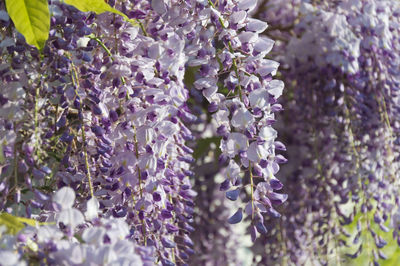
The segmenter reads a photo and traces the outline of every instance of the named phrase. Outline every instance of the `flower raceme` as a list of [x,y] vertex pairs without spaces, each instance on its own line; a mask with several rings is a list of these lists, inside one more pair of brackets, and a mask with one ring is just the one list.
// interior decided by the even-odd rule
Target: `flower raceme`
[[[270,256],[263,256],[261,263],[272,264],[276,259],[297,264],[326,264],[344,262],[351,264],[384,264],[398,259],[398,255],[391,251],[398,241],[398,230],[395,226],[398,206],[398,141],[398,82],[399,78],[398,43],[399,3],[395,1],[301,1],[283,0],[267,3],[260,17],[267,18],[272,27],[266,34],[279,41],[274,51],[284,67],[281,69],[288,92],[282,101],[288,113],[297,115],[284,117],[280,134],[288,135],[289,159],[292,164],[284,174],[285,191],[290,195],[280,227],[275,233],[275,241],[271,237],[259,240],[268,250],[273,250]],[[286,241],[282,245],[282,236]]]
[[[258,35],[268,27],[265,22],[250,18],[249,13],[256,7],[256,1],[224,1],[216,3],[204,1],[108,1],[111,6],[137,21],[137,26],[115,14],[84,13],[59,1],[49,2],[51,15],[49,38],[41,52],[26,44],[23,37],[15,30],[1,1],[0,79],[5,86],[1,87],[1,160],[1,210],[12,214],[47,222],[35,228],[27,227],[15,237],[5,237],[7,250],[2,249],[0,257],[21,263],[34,261],[70,264],[121,264],[126,262],[140,264],[186,265],[195,245],[189,236],[193,230],[194,198],[197,194],[192,188],[190,179],[194,174],[190,169],[193,159],[191,124],[202,122],[189,109],[189,86],[201,93],[208,103],[208,110],[215,126],[212,133],[221,136],[221,163],[228,163],[227,198],[233,201],[249,186],[251,193],[250,202],[240,208],[227,222],[236,223],[243,219],[242,209],[248,213],[255,232],[266,233],[261,213],[268,213],[275,217],[280,216],[273,208],[286,200],[286,195],[274,192],[282,187],[274,175],[285,160],[281,155],[275,155],[275,147],[285,148],[275,140],[277,133],[272,127],[275,113],[283,108],[276,101],[282,95],[283,83],[272,78],[276,73],[279,63],[264,58],[271,49],[274,41]],[[196,68],[192,84],[185,82],[186,72]],[[10,250],[21,251],[11,255]]]
[[[220,148],[222,153],[220,157],[221,163],[228,163],[228,175],[221,185],[221,190],[227,190],[226,195],[228,199],[234,200],[238,199],[239,193],[245,186],[250,186],[251,200],[247,205],[251,207],[248,213],[254,226],[259,222],[256,217],[262,217],[261,213],[267,210],[276,213],[272,205],[262,208],[258,207],[254,194],[259,190],[254,177],[270,182],[276,179],[275,175],[279,169],[279,164],[286,160],[281,156],[275,156],[275,147],[274,142],[277,132],[271,127],[275,120],[274,113],[279,111],[283,108],[276,102],[282,94],[283,82],[272,78],[277,73],[278,63],[264,58],[271,49],[274,41],[258,35],[268,27],[266,23],[262,21],[248,18],[250,13],[256,6],[256,1],[240,1],[236,7],[233,2],[226,1],[216,4],[210,3],[210,7],[203,9],[202,14],[210,14],[209,26],[207,35],[216,35],[216,46],[204,47],[197,54],[202,57],[208,55],[211,62],[205,67],[198,58],[189,59],[189,65],[200,67],[200,78],[194,82],[194,87],[202,93],[209,103],[215,125],[215,133],[221,136]],[[242,218],[242,206],[227,222],[238,223]],[[232,177],[232,169],[243,169],[248,178],[243,182],[239,172]],[[216,90],[220,84],[225,84],[227,91]]]

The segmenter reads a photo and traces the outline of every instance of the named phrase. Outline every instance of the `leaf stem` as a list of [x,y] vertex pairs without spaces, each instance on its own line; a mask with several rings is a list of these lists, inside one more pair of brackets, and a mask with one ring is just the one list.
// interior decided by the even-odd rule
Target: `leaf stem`
[[36,90],[35,91],[35,97],[34,116],[34,133],[35,149],[35,153],[37,157],[39,154],[39,145],[38,130],[39,126],[38,117],[39,108],[38,103],[39,100],[40,86],[37,86]]
[[140,22],[139,21],[139,25],[141,29],[143,32],[144,36],[146,36],[147,38],[148,34],[145,28],[144,29],[144,25]]
[[89,186],[90,192],[92,199],[94,196],[93,187],[91,177],[89,163],[87,151],[86,143],[85,126],[82,119],[81,131],[81,135],[83,143],[84,154],[85,164]]
[[[80,119],[81,123],[81,135],[83,144],[83,150],[85,162],[85,166],[87,173],[88,182],[89,184],[90,194],[93,199],[94,195],[93,188],[91,177],[89,163],[86,144],[85,126],[84,122],[83,117]],[[74,64],[72,62],[71,65],[72,69],[71,70],[72,74],[71,76],[73,85],[74,85],[75,90],[75,94],[78,96],[77,88],[79,87],[79,81],[77,72]]]
[[[113,56],[109,48],[97,37],[89,36],[89,37],[97,42],[105,51],[109,57],[110,57],[111,61],[115,61],[114,60]],[[121,81],[125,86],[126,82],[124,77],[120,77]]]
[[252,220],[254,220],[254,184],[253,179],[252,166],[250,162],[249,167],[250,180],[251,186],[250,185],[251,189],[251,197],[252,213]]

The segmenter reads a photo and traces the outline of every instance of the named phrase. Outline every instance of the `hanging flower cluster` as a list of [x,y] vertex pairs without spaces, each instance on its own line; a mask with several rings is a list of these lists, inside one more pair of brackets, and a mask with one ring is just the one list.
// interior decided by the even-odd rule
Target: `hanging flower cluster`
[[[27,265],[25,259],[28,257],[30,262],[37,262],[44,261],[48,264],[77,265],[103,265],[107,264],[116,265],[130,264],[141,265],[153,265],[154,257],[153,253],[154,249],[136,245],[134,241],[129,240],[132,234],[127,223],[121,219],[115,218],[106,219],[97,217],[99,205],[95,198],[90,199],[87,203],[87,208],[84,214],[73,206],[75,197],[75,193],[73,189],[69,187],[63,187],[55,193],[51,201],[55,210],[47,213],[56,223],[62,223],[65,227],[61,228],[52,223],[48,223],[38,227],[32,226],[24,228],[15,235],[7,234],[3,230],[0,243],[2,247],[0,254],[3,260],[4,265]],[[77,226],[84,223],[88,224],[79,228],[79,233],[81,238],[75,238],[73,234]]]
[[399,151],[398,142],[399,123],[398,103],[399,77],[399,3],[395,1],[366,1],[341,1],[323,2],[295,1],[293,7],[278,14],[274,20],[267,19],[292,1],[279,1],[267,4],[264,16],[272,25],[268,35],[281,41],[276,52],[283,63],[283,74],[289,91],[284,100],[288,115],[283,118],[284,127],[280,132],[288,136],[286,141],[292,166],[285,173],[286,192],[291,196],[287,207],[279,230],[274,231],[275,240],[265,239],[260,242],[276,251],[263,258],[265,264],[280,259],[299,264],[312,263],[339,263],[346,258],[354,258],[360,263],[384,263],[386,258],[395,260],[399,257],[391,250],[398,240]]
[[[232,224],[240,222],[243,216],[243,210],[251,217],[252,225],[251,235],[254,241],[258,232],[263,234],[267,232],[264,226],[262,212],[274,217],[279,217],[279,213],[274,209],[274,205],[279,205],[287,199],[287,195],[274,192],[282,188],[282,184],[273,176],[278,172],[280,163],[287,162],[283,155],[275,155],[275,149],[285,149],[283,144],[275,141],[278,133],[271,127],[275,120],[274,113],[282,110],[282,106],[276,102],[283,92],[283,82],[272,78],[276,73],[279,63],[265,58],[266,54],[270,51],[273,45],[273,41],[266,37],[259,36],[267,27],[266,23],[259,20],[248,18],[246,13],[255,9],[256,1],[243,1],[236,7],[229,3],[221,3],[217,6],[211,5],[208,12],[212,13],[211,19],[221,47],[217,49],[211,49],[211,64],[206,67],[201,66],[200,71],[201,77],[194,82],[194,87],[202,92],[205,97],[209,102],[208,110],[213,113],[212,117],[216,133],[222,137],[220,144],[221,154],[219,158],[221,163],[226,163],[225,174],[225,180],[221,183],[220,190],[226,191],[226,197],[234,202],[239,196],[241,191],[250,185],[250,200],[243,208],[239,208],[227,221]],[[242,180],[243,168],[248,175],[249,182]],[[216,87],[224,87],[225,91],[216,91]],[[193,65],[199,64],[197,60],[188,62]],[[240,34],[235,33],[239,30]]]
[[[282,93],[284,82],[271,78],[277,72],[278,63],[264,58],[271,49],[274,41],[258,35],[268,27],[266,23],[249,17],[248,13],[256,7],[256,1],[225,1],[216,3],[204,1],[107,1],[118,12],[97,14],[81,11],[60,1],[48,1],[51,15],[49,37],[42,51],[27,45],[23,36],[15,30],[4,3],[0,1],[0,79],[2,83],[0,99],[0,129],[1,153],[0,208],[4,213],[4,219],[27,219],[33,227],[27,227],[14,236],[2,235],[6,248],[1,250],[0,257],[14,263],[33,262],[63,264],[140,264],[185,265],[194,252],[191,238],[195,193],[189,178],[195,175],[191,170],[193,149],[188,146],[195,139],[190,125],[204,122],[190,111],[188,86],[201,93],[208,102],[208,111],[213,120],[213,133],[222,137],[220,162],[228,165],[224,171],[226,179],[220,186],[229,200],[236,200],[246,187],[251,191],[250,201],[224,222],[237,223],[242,220],[242,208],[251,216],[253,240],[257,232],[266,233],[262,212],[276,217],[280,214],[273,208],[286,200],[287,195],[275,193],[283,186],[274,176],[286,158],[275,154],[275,149],[284,149],[283,143],[274,141],[278,134],[272,127],[275,113],[283,108],[276,102]],[[191,82],[184,84],[190,70],[195,79]]]
[[[337,1],[291,0],[264,1],[250,0],[106,0],[34,0],[0,0],[0,262],[7,265],[49,264],[78,265],[248,265],[251,260],[254,265],[316,265],[347,264],[396,265],[400,263],[399,147],[400,25],[400,3],[395,0],[351,0]],[[286,112],[277,117],[284,105]]]

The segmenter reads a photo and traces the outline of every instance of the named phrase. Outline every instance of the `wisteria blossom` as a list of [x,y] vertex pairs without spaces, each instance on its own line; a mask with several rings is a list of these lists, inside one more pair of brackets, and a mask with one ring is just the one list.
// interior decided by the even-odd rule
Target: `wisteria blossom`
[[337,263],[343,261],[350,263],[382,265],[388,260],[396,261],[399,257],[391,249],[398,241],[398,229],[396,225],[398,198],[398,111],[397,104],[399,83],[398,58],[398,26],[399,4],[395,1],[350,1],[279,1],[267,3],[263,12],[259,13],[262,18],[270,18],[271,30],[266,33],[279,41],[275,52],[283,64],[282,72],[288,92],[282,103],[289,115],[283,117],[282,128],[277,129],[281,135],[284,127],[288,129],[286,141],[290,166],[283,169],[285,189],[289,196],[288,203],[278,231],[272,233],[270,239],[265,238],[259,243],[275,251],[269,256],[265,256],[261,261],[268,264],[275,260],[288,261],[298,264]]
[[354,0],[332,1],[300,0],[189,0],[185,1],[169,0],[64,0],[0,0],[0,265],[7,265],[283,265],[398,265],[400,261],[399,149],[400,21],[400,3],[396,0]]
[[[273,141],[257,140],[260,128],[273,123],[273,112],[282,109],[274,107],[283,88],[282,84],[269,78],[276,73],[277,63],[263,58],[274,42],[258,35],[268,26],[265,22],[250,18],[248,13],[255,8],[256,1],[223,2],[165,2],[156,0],[148,2],[108,2],[110,6],[123,13],[125,17],[107,12],[99,14],[81,12],[74,7],[58,1],[49,1],[49,8],[51,12],[49,37],[42,52],[24,43],[24,38],[15,30],[2,2],[1,79],[7,85],[3,86],[1,115],[2,137],[2,210],[15,215],[36,219],[47,224],[34,229],[28,237],[36,246],[51,245],[45,256],[37,255],[38,248],[28,257],[14,256],[15,262],[37,256],[37,260],[65,264],[96,263],[100,264],[139,263],[144,260],[165,265],[185,264],[194,251],[189,235],[193,230],[194,197],[198,194],[192,188],[190,180],[195,174],[191,169],[194,137],[190,125],[203,122],[189,108],[189,87],[194,86],[208,102],[210,113],[220,113],[214,134],[225,136],[221,141],[222,163],[228,161],[235,167],[230,178],[238,189],[225,195],[232,200],[238,199],[241,184],[250,183],[252,192],[256,188],[252,169],[259,169],[258,160],[248,160],[250,143],[258,143],[266,149],[259,155],[269,159],[264,168],[276,163]],[[255,89],[266,91],[264,106],[258,109],[249,105],[248,95]],[[147,246],[150,251],[126,257],[114,253]],[[197,67],[192,84],[185,82],[186,71]],[[229,93],[224,92],[219,84],[226,84]],[[273,177],[265,170],[266,181]],[[19,204],[17,213],[12,204]],[[251,206],[257,206],[253,197]],[[119,231],[114,233],[114,223]],[[227,78],[220,78],[225,71]],[[41,234],[47,230],[54,233]]]

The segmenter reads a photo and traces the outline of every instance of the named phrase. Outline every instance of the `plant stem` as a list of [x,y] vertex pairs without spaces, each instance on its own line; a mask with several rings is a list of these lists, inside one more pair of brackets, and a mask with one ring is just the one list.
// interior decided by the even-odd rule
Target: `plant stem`
[[249,167],[250,180],[251,186],[250,185],[251,189],[251,197],[252,213],[252,220],[254,220],[254,184],[253,179],[252,166],[250,162]]
[[85,126],[82,120],[81,134],[83,142],[84,155],[85,159],[85,166],[86,168],[88,181],[89,185],[90,192],[92,199],[94,196],[93,187],[91,177],[89,164],[87,152],[86,143]]

